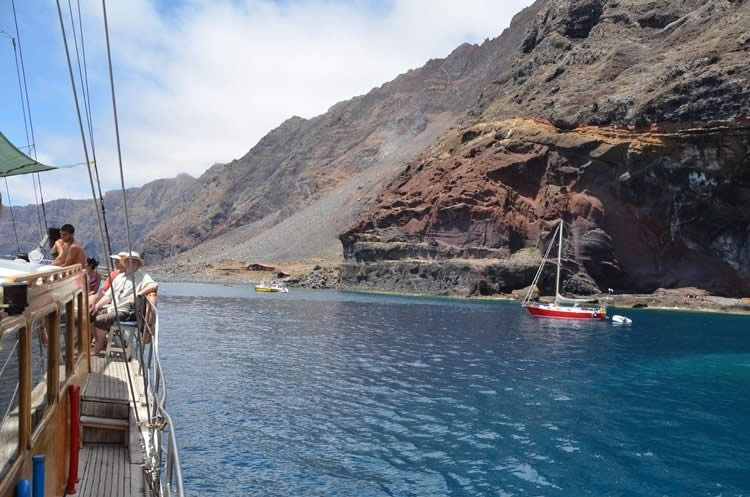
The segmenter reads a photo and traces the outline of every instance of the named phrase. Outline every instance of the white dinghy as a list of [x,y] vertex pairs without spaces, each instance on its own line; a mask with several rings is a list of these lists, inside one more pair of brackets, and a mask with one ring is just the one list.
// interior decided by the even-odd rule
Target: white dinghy
[[632,324],[632,319],[619,315],[613,315],[611,319],[613,324],[619,324],[628,325]]

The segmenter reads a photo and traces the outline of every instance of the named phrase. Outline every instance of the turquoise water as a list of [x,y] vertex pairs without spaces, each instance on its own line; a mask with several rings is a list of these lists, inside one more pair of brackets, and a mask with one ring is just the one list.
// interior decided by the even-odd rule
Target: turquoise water
[[291,290],[289,295],[257,294],[247,287],[164,284],[160,294],[163,358],[169,383],[169,409],[177,425],[186,482],[192,495],[347,496],[579,496],[731,496],[750,495],[750,318],[692,313],[620,310],[634,320],[633,326],[535,319],[515,304],[456,300],[377,296],[337,292]]

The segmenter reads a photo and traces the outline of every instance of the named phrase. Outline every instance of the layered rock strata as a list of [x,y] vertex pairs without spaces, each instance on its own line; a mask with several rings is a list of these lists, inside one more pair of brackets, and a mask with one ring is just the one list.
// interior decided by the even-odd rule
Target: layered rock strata
[[[147,235],[148,254],[154,259],[169,257],[242,228],[241,239],[251,240],[322,199],[356,182],[361,183],[363,173],[373,180],[361,184],[361,191],[355,200],[343,204],[336,202],[338,212],[323,212],[327,222],[335,225],[338,218],[346,219],[324,240],[318,240],[314,223],[298,227],[307,234],[295,242],[299,249],[294,253],[312,255],[329,246],[336,246],[336,233],[347,226],[403,166],[430,145],[475,103],[484,89],[504,72],[526,32],[527,25],[545,2],[540,0],[519,14],[501,36],[478,45],[462,44],[445,58],[429,60],[424,66],[409,71],[363,95],[335,104],[325,114],[309,119],[293,116],[264,137],[242,157],[225,164],[217,164],[200,177],[191,197],[181,204],[176,216],[164,220]],[[273,256],[283,251],[269,251],[263,239],[244,247],[246,252],[265,251]],[[197,250],[221,254],[222,250],[208,246]]]
[[[343,286],[455,293],[507,293],[528,284],[555,227],[558,218],[565,219],[567,232],[563,253],[564,290],[575,294],[597,293],[610,287],[620,292],[647,292],[662,287],[696,286],[727,297],[750,293],[750,121],[694,126],[653,127],[643,130],[591,127],[565,130],[535,119],[514,119],[481,123],[455,130],[413,163],[386,190],[356,224],[341,235],[346,263],[340,272]],[[548,292],[554,279],[548,276],[542,282]],[[393,279],[413,282],[398,285]],[[466,269],[445,269],[457,265]]]
[[[564,218],[568,232],[563,264],[564,291],[580,294],[604,291],[648,292],[660,287],[696,286],[725,296],[750,295],[749,162],[750,74],[750,3],[742,0],[549,0],[539,4],[509,65],[483,92],[459,125],[408,167],[341,238],[346,262],[342,270],[342,286],[394,286],[383,267],[390,266],[392,274],[409,274],[417,263],[424,292],[445,292],[444,277],[430,278],[427,266],[444,261],[474,261],[463,282],[450,293],[507,293],[516,285],[482,270],[490,265],[526,274],[511,260],[540,260],[558,218]],[[541,289],[548,294],[554,281],[547,275]]]

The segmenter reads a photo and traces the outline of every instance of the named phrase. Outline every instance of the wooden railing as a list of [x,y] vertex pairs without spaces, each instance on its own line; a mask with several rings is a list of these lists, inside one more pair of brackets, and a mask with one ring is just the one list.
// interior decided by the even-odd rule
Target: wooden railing
[[47,460],[46,495],[61,495],[66,477],[66,455],[69,442],[67,387],[72,384],[82,385],[90,369],[88,308],[86,278],[80,264],[46,272],[24,274],[8,277],[8,281],[28,283],[29,305],[22,314],[15,316],[0,314],[0,420],[0,497],[13,495],[16,482],[22,478],[31,478],[32,455],[44,454]]
[[62,267],[56,270],[50,270],[33,273],[27,273],[19,275],[13,275],[6,278],[7,282],[27,282],[29,289],[46,288],[53,283],[64,279],[76,274],[83,272],[80,263],[72,266]]
[[[89,349],[90,338],[86,277],[79,265],[48,272],[19,275],[12,278],[14,282],[28,283],[29,307],[19,316],[0,315],[0,434],[0,497],[12,497],[17,480],[31,478],[31,455],[44,454],[48,457],[45,495],[62,495],[67,474],[67,450],[70,443],[67,388],[73,384],[82,386],[91,368]],[[143,372],[148,414],[145,424],[150,435],[143,439],[148,460],[146,471],[151,495],[184,497],[185,491],[174,425],[166,410],[167,387],[159,356],[159,316],[155,306],[147,300],[139,308],[139,331],[136,335],[137,357]],[[3,395],[5,383],[12,393],[8,399]],[[143,336],[151,346],[145,347]]]

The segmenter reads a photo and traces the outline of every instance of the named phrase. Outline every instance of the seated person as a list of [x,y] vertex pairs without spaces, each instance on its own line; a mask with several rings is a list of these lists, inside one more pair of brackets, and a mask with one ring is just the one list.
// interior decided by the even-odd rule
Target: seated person
[[82,268],[86,268],[86,255],[84,251],[74,239],[74,234],[75,230],[73,226],[69,224],[65,224],[60,228],[61,238],[55,243],[54,250],[60,250],[59,254],[52,263],[52,265],[65,267],[77,264],[80,264]]
[[51,251],[51,258],[54,260],[60,253],[61,244],[60,240],[61,236],[60,232],[60,228],[49,227],[47,231],[47,237],[48,241]]
[[118,254],[109,256],[113,261],[114,268],[96,293],[89,293],[89,307],[91,308],[103,295],[110,287],[113,281],[123,270],[121,259],[122,255],[127,255],[127,252],[121,252]]
[[87,277],[88,289],[89,293],[95,293],[98,291],[101,281],[101,277],[96,269],[98,266],[98,261],[93,257],[87,258],[86,273]]
[[[106,334],[110,327],[115,321],[135,320],[134,313],[136,296],[146,296],[155,306],[157,285],[151,277],[144,272],[140,271],[144,263],[137,252],[131,252],[121,259],[123,268],[123,272],[114,279],[110,288],[90,309],[92,322],[94,326],[94,347],[91,354],[96,355],[105,347]],[[117,312],[115,312],[115,302],[117,306]]]

